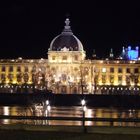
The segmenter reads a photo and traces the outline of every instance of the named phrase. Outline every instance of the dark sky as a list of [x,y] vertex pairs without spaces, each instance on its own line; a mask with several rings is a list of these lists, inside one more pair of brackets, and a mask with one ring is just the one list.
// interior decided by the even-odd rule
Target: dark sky
[[123,45],[126,47],[131,44],[133,48],[137,45],[140,46],[140,3],[133,0],[129,1],[117,0],[107,1],[94,0],[89,2],[84,0],[78,1],[67,0],[63,1],[59,0],[50,2],[46,1],[33,1],[19,0],[15,1],[13,0],[6,3],[6,2],[0,5],[0,37],[1,35],[0,44],[0,58],[16,58],[20,56],[24,58],[47,58],[47,52],[51,41],[56,35],[60,34],[62,30],[64,25],[65,16],[68,12],[70,15],[71,25],[73,32],[81,41],[87,53],[87,57],[91,57],[94,48],[98,56],[106,57],[109,53],[110,49],[113,48],[116,55],[120,53]]

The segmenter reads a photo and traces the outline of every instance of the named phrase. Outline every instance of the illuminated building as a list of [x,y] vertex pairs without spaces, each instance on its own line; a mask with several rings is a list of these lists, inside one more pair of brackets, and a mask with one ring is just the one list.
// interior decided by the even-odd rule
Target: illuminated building
[[139,90],[140,82],[140,60],[138,60],[138,52],[139,50],[137,46],[135,50],[131,50],[130,45],[126,51],[123,47],[121,58],[119,59],[114,59],[113,51],[112,48],[108,59],[102,60],[98,60],[94,51],[93,59],[86,59],[86,53],[81,42],[73,33],[70,26],[70,22],[67,17],[64,28],[61,34],[55,37],[52,41],[48,50],[48,59],[24,59],[20,58],[16,59],[0,59],[0,88],[1,92],[7,91],[8,92],[17,92],[21,91],[26,92],[32,92],[35,90],[46,90],[46,88],[53,91],[55,93],[62,93],[67,94],[76,93],[80,94],[82,93],[95,94],[93,93],[101,94],[101,90],[113,90],[117,89],[122,90],[128,90],[131,88],[137,88],[134,90]]

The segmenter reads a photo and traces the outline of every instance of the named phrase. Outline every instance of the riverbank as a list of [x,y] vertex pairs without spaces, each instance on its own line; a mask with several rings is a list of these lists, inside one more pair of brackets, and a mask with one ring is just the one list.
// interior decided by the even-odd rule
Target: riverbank
[[86,104],[87,106],[98,107],[110,107],[129,108],[140,108],[140,96],[138,95],[94,95],[88,94],[84,95],[78,94],[55,94],[39,93],[35,93],[31,94],[27,93],[0,93],[0,105],[31,105],[37,103],[41,103],[46,100],[50,100],[51,105],[58,106],[77,106],[81,105],[81,100],[84,98],[86,100]]
[[85,127],[87,128],[87,132],[85,133],[83,132],[83,128],[80,126],[38,126],[22,124],[14,124],[12,125],[1,125],[0,128],[0,138],[1,136],[3,140],[9,140],[7,139],[14,140],[30,140],[28,139],[37,140],[39,139],[44,140],[61,140],[71,140],[69,139],[78,140],[119,140],[117,139],[122,140],[139,140],[140,138],[140,128],[132,127],[89,127]]

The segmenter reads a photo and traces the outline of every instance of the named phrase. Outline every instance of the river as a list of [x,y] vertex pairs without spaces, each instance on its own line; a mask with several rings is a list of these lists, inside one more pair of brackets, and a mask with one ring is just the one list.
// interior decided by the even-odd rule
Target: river
[[[67,117],[82,117],[83,113],[82,108],[79,106],[74,106],[68,107],[62,106],[60,107],[52,106],[49,112],[47,111],[43,111],[43,110],[42,106],[38,106],[34,107],[30,106],[0,106],[0,115],[23,116],[48,116]],[[87,107],[85,111],[85,117],[94,118],[140,118],[140,110],[138,109],[126,109],[108,108],[95,108],[91,107],[89,108]],[[1,119],[0,122],[0,124],[11,124],[22,123],[26,124],[43,125],[82,125],[82,122],[80,121],[68,121],[44,120],[19,120],[5,119]],[[85,124],[87,126],[108,126],[111,124],[108,122],[100,122],[86,121]],[[140,126],[140,123],[130,122],[116,122],[115,121],[114,126]]]

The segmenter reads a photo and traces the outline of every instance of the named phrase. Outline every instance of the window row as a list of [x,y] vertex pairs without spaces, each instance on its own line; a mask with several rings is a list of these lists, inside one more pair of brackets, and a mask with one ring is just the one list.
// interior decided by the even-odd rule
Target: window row
[[[69,56],[66,55],[62,56],[62,60],[66,61],[67,59],[68,61],[68,57]],[[74,60],[78,61],[78,55],[75,55],[73,56]],[[56,60],[58,58],[56,56],[52,56],[52,60]]]
[[[139,81],[139,77],[135,75],[133,75],[127,76],[129,75],[125,76],[125,79],[124,79],[127,85],[128,84],[129,85],[130,83],[134,83],[137,84]],[[112,84],[114,84],[115,81],[115,77],[112,75],[110,75],[109,78],[109,82]],[[106,75],[102,75],[101,80],[104,85],[107,81],[107,79]],[[122,76],[118,76],[118,84],[122,84],[123,80],[123,77]],[[95,81],[96,85],[99,81],[98,82],[99,78],[97,75],[95,78]]]
[[[130,68],[126,68],[126,73],[139,73],[139,69],[137,68],[132,69]],[[110,73],[114,73],[115,69],[116,68],[111,67],[110,69]],[[118,70],[118,73],[122,73],[123,72],[123,68],[118,68],[117,72]],[[107,69],[106,68],[102,68],[102,72],[105,73],[107,72]]]
[[[8,69],[9,72],[13,72],[14,70],[13,66],[9,66]],[[6,66],[2,66],[1,69],[2,72],[5,72],[6,70]],[[21,72],[21,67],[19,66],[17,66],[16,69],[17,72]],[[29,72],[28,67],[25,66],[24,68],[24,72],[28,72],[28,70]]]

